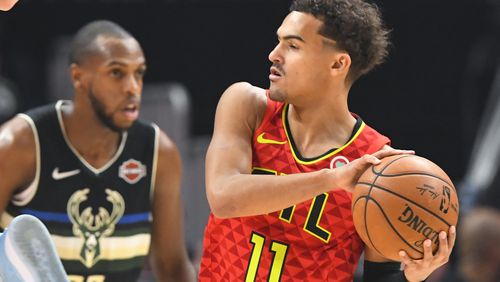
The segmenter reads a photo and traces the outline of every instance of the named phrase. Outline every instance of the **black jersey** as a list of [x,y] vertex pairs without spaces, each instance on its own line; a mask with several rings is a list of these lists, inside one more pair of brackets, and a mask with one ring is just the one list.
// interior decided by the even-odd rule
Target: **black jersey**
[[35,137],[36,145],[36,177],[29,188],[14,196],[2,217],[2,228],[13,218],[20,214],[31,214],[42,220],[50,232],[66,271],[71,281],[136,281],[150,246],[151,216],[151,206],[156,168],[159,134],[158,126],[138,121],[129,129],[123,133],[117,152],[107,164],[100,168],[95,168],[85,161],[67,139],[61,113],[61,106],[67,101],[60,101],[53,105],[41,107],[20,115],[30,123]]

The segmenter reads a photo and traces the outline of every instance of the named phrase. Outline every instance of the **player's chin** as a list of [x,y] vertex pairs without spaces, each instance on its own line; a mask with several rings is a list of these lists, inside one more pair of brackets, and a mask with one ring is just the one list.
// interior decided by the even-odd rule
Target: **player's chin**
[[116,120],[113,122],[114,130],[120,132],[126,131],[127,130],[133,126],[133,125],[136,121],[136,118],[135,120],[131,120],[127,119],[128,120]]
[[285,92],[275,87],[274,88],[272,84],[269,90],[269,96],[273,101],[284,102],[286,98],[286,96]]
[[127,111],[123,111],[121,112],[117,115],[115,115],[115,123],[118,125],[126,127],[128,126],[129,128],[139,117],[139,111],[136,110],[136,111],[131,112]]

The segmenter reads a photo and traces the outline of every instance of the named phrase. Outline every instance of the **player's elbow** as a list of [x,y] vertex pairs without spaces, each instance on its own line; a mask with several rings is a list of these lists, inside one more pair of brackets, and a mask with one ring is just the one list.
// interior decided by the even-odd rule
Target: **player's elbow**
[[236,217],[234,213],[234,208],[229,207],[221,205],[210,205],[211,211],[217,218],[223,219]]
[[231,199],[230,195],[226,194],[224,187],[221,185],[207,185],[207,197],[211,211],[216,217],[221,218],[228,218],[235,217],[236,207]]

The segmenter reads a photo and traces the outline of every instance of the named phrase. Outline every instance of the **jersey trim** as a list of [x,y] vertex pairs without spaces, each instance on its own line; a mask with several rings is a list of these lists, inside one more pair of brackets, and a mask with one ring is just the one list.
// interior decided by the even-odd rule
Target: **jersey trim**
[[[26,214],[34,216],[41,220],[45,222],[53,222],[68,223],[72,223],[67,213],[53,212],[42,211],[30,209],[20,209],[21,214]],[[117,223],[117,225],[126,224],[133,224],[141,222],[148,222],[150,217],[150,212],[143,212],[139,213],[134,213],[123,215],[121,219]],[[12,220],[13,216],[6,211],[4,213],[7,219]]]
[[[147,255],[149,251],[149,245],[151,237],[150,234],[145,233],[143,234],[139,234],[127,237],[105,237],[100,239],[100,250],[101,252],[100,259],[103,260],[129,259],[134,257]],[[58,253],[61,259],[66,260],[80,260],[80,249],[74,246],[80,246],[84,244],[84,240],[82,238],[74,237],[68,237],[56,235],[50,235],[56,244]]]
[[62,106],[65,101],[60,99],[55,105],[57,116],[62,134],[67,145],[70,149],[80,161],[82,163],[91,171],[95,174],[100,174],[114,164],[114,163],[120,156],[125,146],[127,137],[128,135],[126,131],[122,133],[122,136],[120,144],[115,154],[106,164],[99,168],[96,168],[87,162],[73,146],[70,141],[67,135],[64,124],[62,116],[62,109],[61,111]]
[[266,108],[264,112],[264,114],[260,123],[256,128],[255,132],[254,133],[258,131],[261,127],[268,123],[272,118],[277,109],[277,103],[270,98],[270,94],[268,89],[265,93],[266,97]]
[[287,116],[289,105],[290,104],[286,104],[282,110],[282,117],[283,127],[293,156],[296,162],[305,165],[310,165],[319,162],[332,156],[336,154],[341,151],[352,143],[361,133],[365,127],[365,123],[359,119],[360,123],[359,127],[351,137],[347,143],[340,147],[336,149],[332,149],[326,152],[326,153],[314,158],[306,158],[302,157],[295,147],[295,144],[292,136],[290,132]]
[[35,143],[36,159],[36,171],[35,176],[33,180],[28,187],[19,193],[14,194],[11,201],[13,205],[18,206],[24,206],[28,204],[33,198],[37,192],[40,178],[41,166],[40,144],[39,139],[38,132],[35,124],[33,120],[28,115],[24,114],[18,114],[18,116],[26,121],[30,126],[32,130],[34,138]]
[[153,203],[155,187],[155,183],[157,167],[158,158],[159,146],[160,129],[159,128],[155,123],[151,123],[155,131],[154,152],[152,166],[151,170],[150,199],[151,203]]

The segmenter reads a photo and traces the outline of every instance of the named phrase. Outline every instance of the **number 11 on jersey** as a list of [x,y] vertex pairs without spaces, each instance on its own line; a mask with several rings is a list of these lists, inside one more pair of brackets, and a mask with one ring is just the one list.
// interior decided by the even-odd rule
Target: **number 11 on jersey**
[[[269,251],[273,253],[273,258],[269,272],[267,281],[271,282],[275,282],[280,281],[281,276],[288,248],[288,245],[277,241],[271,241],[270,247]],[[245,282],[254,282],[258,271],[263,250],[265,241],[265,237],[253,231],[251,236],[250,241],[253,246],[251,255],[248,266],[246,275]]]

